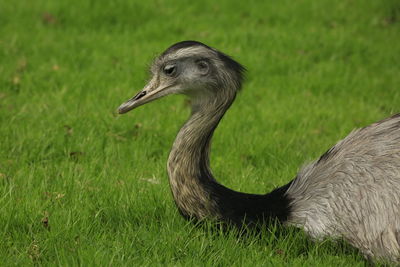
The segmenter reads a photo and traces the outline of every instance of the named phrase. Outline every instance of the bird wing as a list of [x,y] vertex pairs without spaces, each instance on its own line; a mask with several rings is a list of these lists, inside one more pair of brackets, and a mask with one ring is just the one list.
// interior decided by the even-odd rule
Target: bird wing
[[302,169],[286,193],[291,200],[292,213],[289,222],[302,227],[313,237],[320,238],[328,235],[332,237],[339,236],[346,239],[353,245],[363,251],[365,255],[397,257],[400,251],[400,113],[389,118],[352,132],[318,159]]

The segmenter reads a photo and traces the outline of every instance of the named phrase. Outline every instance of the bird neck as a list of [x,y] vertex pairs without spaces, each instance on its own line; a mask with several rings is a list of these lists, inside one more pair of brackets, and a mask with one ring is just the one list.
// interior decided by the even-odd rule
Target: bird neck
[[184,217],[198,219],[211,218],[239,225],[246,223],[262,223],[270,219],[286,220],[289,210],[289,201],[286,197],[285,193],[289,185],[279,188],[267,195],[256,195],[237,192],[223,186],[215,180],[209,166],[209,157],[211,138],[219,122],[234,100],[235,94],[230,98],[221,100],[216,97],[211,100],[193,104],[191,116],[178,133],[169,156],[168,169],[172,193],[176,204],[180,212]]

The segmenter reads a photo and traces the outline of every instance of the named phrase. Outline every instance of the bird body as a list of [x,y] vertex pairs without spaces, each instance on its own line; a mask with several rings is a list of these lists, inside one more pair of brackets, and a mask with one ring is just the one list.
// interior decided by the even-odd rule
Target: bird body
[[353,132],[344,139],[339,142],[316,161],[308,165],[301,170],[286,193],[290,197],[291,213],[288,219],[287,223],[302,227],[311,236],[318,239],[325,237],[334,237],[343,238],[355,247],[359,248],[365,256],[372,257],[388,258],[395,261],[399,259],[400,245],[400,114]]
[[209,158],[211,139],[214,131],[222,117],[233,102],[242,83],[244,68],[228,56],[204,44],[194,41],[183,41],[170,47],[156,59],[151,68],[152,78],[142,91],[120,106],[119,112],[124,113],[136,107],[169,94],[182,93],[191,98],[192,108],[191,116],[178,133],[170,153],[167,166],[172,194],[180,213],[185,217],[199,220],[208,219],[229,223],[240,227],[244,225],[267,225],[275,219],[286,225],[292,225],[302,228],[313,238],[320,239],[325,237],[342,238],[357,248],[367,257],[399,261],[400,257],[400,114],[353,132],[329,150],[316,161],[302,168],[296,177],[287,184],[264,195],[248,194],[232,190],[218,183],[214,178],[209,166]]

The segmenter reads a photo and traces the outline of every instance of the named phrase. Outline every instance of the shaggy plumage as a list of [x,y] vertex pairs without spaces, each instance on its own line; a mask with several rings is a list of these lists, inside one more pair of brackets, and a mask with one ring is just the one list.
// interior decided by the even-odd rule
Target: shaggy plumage
[[214,178],[209,166],[210,143],[214,131],[223,116],[234,100],[243,80],[244,68],[230,57],[204,44],[194,41],[185,41],[172,45],[156,59],[151,67],[152,77],[150,81],[140,93],[120,106],[119,112],[124,113],[136,107],[169,94],[181,93],[190,97],[192,105],[192,114],[177,135],[168,159],[168,171],[172,193],[176,204],[181,214],[186,218],[192,218],[200,220],[207,218],[239,226],[246,225],[267,225],[276,219],[287,225],[294,225],[303,229],[314,238],[335,237],[343,238],[356,247],[367,257],[381,258],[399,262],[400,245],[400,114],[353,132],[329,150],[316,161],[303,168],[293,181],[265,195],[248,194],[234,191],[218,183]]

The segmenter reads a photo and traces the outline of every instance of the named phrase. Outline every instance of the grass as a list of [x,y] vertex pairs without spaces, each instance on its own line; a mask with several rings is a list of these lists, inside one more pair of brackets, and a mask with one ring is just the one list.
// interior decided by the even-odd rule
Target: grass
[[170,97],[138,109],[124,116],[117,116],[114,109],[144,85],[147,74],[145,70],[155,55],[177,41],[191,39],[202,41],[233,56],[248,68],[247,83],[216,132],[213,145],[212,164],[215,176],[225,185],[240,191],[263,193],[292,179],[301,165],[319,156],[354,128],[364,126],[400,111],[400,6],[398,1],[288,1],[190,1],[76,1],[19,1],[3,0],[0,10],[0,256],[2,265],[130,265],[297,266],[362,266],[366,264],[361,255],[339,242],[312,242],[300,231],[292,231],[280,236],[267,232],[257,236],[238,237],[234,230],[224,235],[207,227],[196,227],[182,219],[174,206],[169,189],[165,166],[168,153],[176,132],[189,113],[183,97]]

